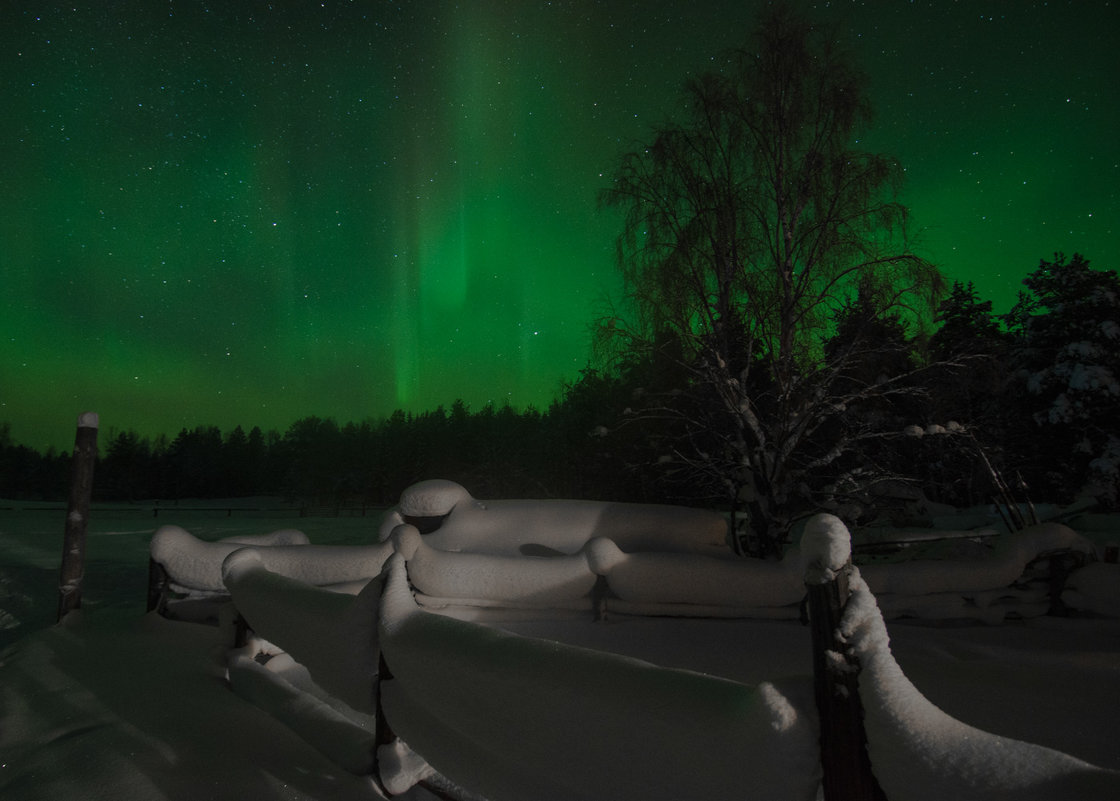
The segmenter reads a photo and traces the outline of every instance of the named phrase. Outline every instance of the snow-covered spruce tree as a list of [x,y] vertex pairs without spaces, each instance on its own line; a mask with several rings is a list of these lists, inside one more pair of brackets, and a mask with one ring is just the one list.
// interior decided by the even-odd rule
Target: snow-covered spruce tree
[[838,381],[851,360],[872,358],[861,346],[825,355],[822,344],[832,330],[835,313],[859,291],[872,298],[879,314],[930,304],[940,281],[937,271],[899,242],[907,210],[893,198],[900,169],[892,159],[854,149],[871,116],[862,73],[833,37],[781,4],[764,12],[750,48],[726,55],[718,68],[687,83],[687,118],[657,129],[650,144],[623,155],[602,200],[626,213],[618,250],[629,310],[603,322],[602,332],[622,352],[652,361],[657,347],[678,352],[691,402],[682,408],[670,394],[644,406],[647,411],[680,416],[683,429],[663,459],[715,477],[724,486],[725,498],[745,509],[761,552],[778,552],[793,518],[821,503],[814,475],[833,466],[854,444],[853,437],[881,436],[884,432],[840,428],[825,442],[827,426],[864,399],[903,391],[904,378],[876,373],[869,382]]
[[1022,281],[1027,288],[1006,318],[1015,339],[1012,358],[1016,373],[1015,397],[1023,402],[1030,425],[1021,431],[1019,444],[1059,500],[1067,500],[1086,487],[1114,509],[1120,502],[1120,279],[1115,271],[1094,271],[1084,257],[1076,253],[1069,261],[1059,252],[1052,261],[1041,260],[1039,267]]

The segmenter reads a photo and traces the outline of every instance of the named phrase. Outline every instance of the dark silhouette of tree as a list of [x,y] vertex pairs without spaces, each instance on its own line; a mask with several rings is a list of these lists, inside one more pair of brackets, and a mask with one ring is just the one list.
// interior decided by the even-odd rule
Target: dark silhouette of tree
[[[688,119],[659,128],[650,144],[624,155],[602,200],[626,213],[617,249],[627,292],[628,312],[606,322],[605,329],[623,353],[649,353],[659,340],[672,342],[689,374],[689,388],[706,415],[692,427],[687,422],[676,453],[707,474],[720,476],[728,501],[745,505],[761,551],[778,551],[794,516],[811,510],[819,501],[806,491],[811,472],[828,469],[852,444],[841,438],[822,450],[819,441],[830,420],[864,397],[891,393],[901,386],[897,376],[846,392],[835,382],[844,365],[829,361],[821,349],[837,310],[858,292],[881,313],[930,303],[940,283],[936,270],[896,241],[907,214],[891,193],[901,172],[892,159],[854,149],[870,117],[863,76],[836,41],[782,4],[764,13],[751,49],[728,54],[721,69],[687,83]],[[718,452],[691,449],[687,437],[717,438]],[[808,443],[816,441],[816,455],[808,456]]]
[[1019,419],[1027,423],[1018,427],[1015,446],[1024,454],[1037,479],[1066,501],[1089,484],[1098,498],[1113,507],[1120,503],[1120,423],[1116,412],[1120,405],[1120,279],[1115,271],[1094,270],[1083,256],[1075,254],[1069,261],[1060,252],[1050,261],[1043,260],[1022,282],[1027,288],[1006,318],[1015,338],[1012,359],[1015,373],[1012,397],[1021,401]]
[[214,426],[199,426],[191,430],[182,429],[169,446],[166,457],[169,469],[169,482],[170,498],[212,498],[224,494],[223,438],[220,429]]
[[338,462],[342,440],[337,421],[311,416],[296,421],[291,425],[278,445],[281,460],[284,466],[283,489],[287,496],[301,499],[318,506],[337,504],[341,501],[340,484],[342,477]]
[[922,438],[909,443],[904,450],[918,468],[915,474],[932,500],[962,506],[968,506],[989,501],[994,490],[990,474],[978,451],[982,448],[988,460],[1000,470],[1013,476],[1017,468],[1004,446],[1008,424],[1012,420],[1006,395],[1010,378],[1009,353],[1011,338],[992,309],[992,301],[980,299],[973,284],[957,281],[939,305],[935,321],[940,325],[930,338],[928,349],[934,363],[925,378],[928,391],[928,406],[918,423],[944,425],[955,422],[965,429],[966,436]]
[[44,455],[25,445],[14,443],[9,422],[0,422],[0,499],[27,499],[44,500],[65,497],[69,486],[70,457],[68,453],[55,453],[52,448]]
[[238,425],[226,435],[223,445],[223,467],[222,474],[224,483],[232,497],[242,497],[254,494],[255,489],[253,485],[248,437],[242,427]]
[[121,433],[109,443],[105,455],[98,466],[99,482],[98,497],[133,501],[138,499],[152,497],[152,470],[153,462],[150,443],[131,430]]
[[993,313],[991,300],[981,300],[972,282],[965,284],[955,280],[949,293],[939,304],[935,321],[941,324],[930,340],[930,352],[936,358],[956,360],[969,356],[980,356],[987,357],[1000,351],[1007,343],[1007,337],[1000,325],[999,318]]

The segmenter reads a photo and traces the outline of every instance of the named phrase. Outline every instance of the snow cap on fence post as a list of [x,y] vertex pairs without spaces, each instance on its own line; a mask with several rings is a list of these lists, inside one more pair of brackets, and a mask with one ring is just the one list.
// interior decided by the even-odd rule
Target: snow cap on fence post
[[850,534],[844,523],[836,516],[822,513],[816,515],[809,520],[804,530],[800,546],[802,572],[805,584],[823,584],[833,580],[851,558],[851,539]]
[[586,553],[588,564],[592,572],[600,576],[606,576],[618,565],[626,561],[628,557],[613,540],[605,537],[594,537],[583,548]]
[[259,551],[249,545],[230,552],[223,560],[221,567],[221,573],[223,582],[228,588],[231,581],[235,582],[249,571],[264,568],[264,561]]
[[401,554],[406,561],[410,561],[422,544],[422,536],[415,526],[406,523],[395,526],[391,534],[391,538],[395,552]]

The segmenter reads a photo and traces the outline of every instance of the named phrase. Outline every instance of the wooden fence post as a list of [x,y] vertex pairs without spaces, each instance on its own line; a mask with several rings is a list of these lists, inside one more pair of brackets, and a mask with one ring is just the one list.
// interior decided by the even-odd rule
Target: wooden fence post
[[809,621],[811,627],[815,694],[820,720],[820,744],[824,801],[885,801],[885,796],[872,772],[866,745],[862,706],[858,692],[859,664],[846,654],[844,644],[837,641],[837,632],[849,593],[848,582],[852,568],[850,536],[841,522],[834,517],[821,515],[810,521],[802,540]]
[[149,569],[147,599],[147,612],[158,610],[161,615],[165,610],[165,592],[170,578],[164,566],[149,557]]
[[58,620],[62,619],[69,611],[80,608],[84,566],[85,548],[93,475],[97,452],[97,439],[99,420],[97,413],[87,412],[79,416],[71,467],[71,481],[59,581],[59,593]]

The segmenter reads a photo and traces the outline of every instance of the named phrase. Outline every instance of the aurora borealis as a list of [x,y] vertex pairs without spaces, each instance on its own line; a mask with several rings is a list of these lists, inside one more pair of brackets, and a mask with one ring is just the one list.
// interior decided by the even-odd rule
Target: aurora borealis
[[[103,431],[133,429],[148,436],[203,424],[284,429],[303,415],[358,420],[464,402],[545,406],[589,359],[589,326],[618,286],[612,251],[619,219],[597,209],[596,196],[621,153],[674,111],[684,79],[714,66],[720,52],[745,40],[761,2],[273,2],[93,1],[67,4],[11,0],[0,5],[0,63],[3,69],[0,168],[0,414],[17,442],[69,449],[78,412],[98,411]],[[864,145],[901,158],[918,251],[1006,311],[1024,275],[1055,251],[1082,252],[1099,268],[1120,268],[1115,229],[1120,207],[1120,4],[1101,2],[899,2],[797,4],[848,38],[870,79],[877,120]]]

